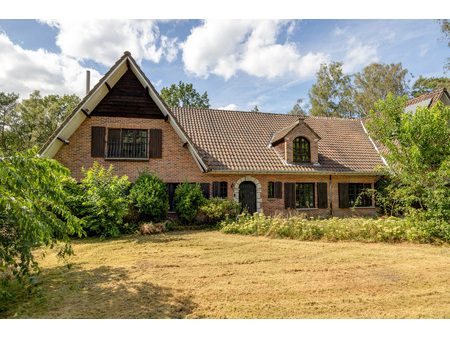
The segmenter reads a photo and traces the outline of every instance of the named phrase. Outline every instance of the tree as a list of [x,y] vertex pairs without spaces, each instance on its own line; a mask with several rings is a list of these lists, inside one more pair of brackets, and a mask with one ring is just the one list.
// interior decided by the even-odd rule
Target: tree
[[1,131],[0,150],[6,151],[6,138],[8,133],[7,126],[8,128],[7,119],[9,116],[14,111],[19,95],[14,93],[10,93],[6,94],[4,92],[0,92],[0,112],[2,120],[1,125]]
[[161,96],[168,106],[183,107],[208,108],[210,107],[208,96],[206,91],[202,96],[193,88],[193,84],[186,84],[180,81],[178,85],[172,84],[169,88],[165,87],[161,89]]
[[[449,19],[441,19],[436,21],[441,25],[441,31],[448,40],[448,47],[450,47],[450,23]],[[446,70],[450,70],[450,57],[448,57],[445,66],[444,64],[444,69]]]
[[428,78],[420,76],[415,82],[412,88],[411,96],[414,98],[440,88],[445,87],[450,89],[450,78],[442,77],[438,78],[432,77]]
[[364,68],[361,72],[354,74],[353,98],[357,115],[362,117],[367,116],[370,110],[374,108],[374,104],[380,100],[385,100],[389,92],[396,96],[402,96],[408,93],[409,89],[409,73],[407,69],[403,69],[401,63],[386,65],[388,64],[372,63]]
[[288,114],[293,115],[302,116],[306,116],[307,114],[306,112],[301,106],[303,102],[303,99],[298,99],[296,104],[293,106],[292,110],[288,112]]
[[174,200],[175,210],[178,216],[185,224],[189,224],[194,220],[197,215],[199,210],[206,202],[199,184],[193,184],[185,182],[179,185],[178,185],[175,191]]
[[259,108],[258,108],[256,104],[255,107],[250,111],[253,112],[260,112]]
[[7,145],[8,149],[14,151],[21,151],[33,148],[35,146],[39,147],[43,145],[62,121],[76,106],[80,102],[80,98],[75,95],[66,95],[62,96],[56,95],[41,96],[39,91],[34,91],[29,98],[24,100],[18,104],[7,120],[11,136]]
[[321,64],[319,70],[316,74],[317,78],[317,82],[313,85],[309,91],[309,98],[311,106],[310,113],[313,116],[340,117],[352,117],[354,114],[352,101],[351,78],[349,75],[344,75],[342,68],[343,62],[333,62],[330,64]]
[[[31,250],[38,246],[59,247],[58,256],[62,258],[73,253],[69,244],[70,236],[83,234],[81,222],[78,218],[72,215],[69,209],[65,204],[66,194],[63,188],[62,181],[69,176],[69,170],[54,160],[38,157],[35,149],[20,153],[16,153],[0,158],[0,271],[5,272],[1,275],[7,279],[2,281],[6,284],[11,277],[9,270],[18,281],[35,281],[35,276],[40,270]],[[60,242],[65,243],[62,247]]]
[[[370,110],[370,118],[366,125],[371,137],[385,145],[388,151],[382,154],[387,162],[388,166],[385,170],[386,174],[390,176],[394,182],[399,182],[398,191],[405,191],[404,197],[409,199],[407,205],[416,204],[420,206],[419,210],[425,217],[434,219],[435,224],[441,224],[441,221],[450,222],[450,188],[447,183],[450,176],[450,129],[445,121],[450,121],[450,107],[439,102],[431,108],[425,106],[419,107],[414,111],[404,111],[404,106],[408,98],[406,95],[396,98],[391,92],[384,101],[379,101],[375,106],[375,110]],[[415,212],[412,208],[408,212]]]

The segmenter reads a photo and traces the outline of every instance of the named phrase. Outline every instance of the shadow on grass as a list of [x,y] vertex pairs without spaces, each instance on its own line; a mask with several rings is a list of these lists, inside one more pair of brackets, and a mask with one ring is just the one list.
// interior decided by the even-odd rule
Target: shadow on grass
[[15,317],[30,318],[184,318],[196,308],[196,304],[191,301],[190,297],[177,290],[144,281],[137,281],[131,278],[127,269],[104,266],[88,270],[81,265],[75,265],[70,269],[61,266],[51,269],[44,269],[40,277],[43,284],[38,291],[33,294],[17,298],[9,304],[8,308],[4,313],[0,313],[0,317],[7,318]]

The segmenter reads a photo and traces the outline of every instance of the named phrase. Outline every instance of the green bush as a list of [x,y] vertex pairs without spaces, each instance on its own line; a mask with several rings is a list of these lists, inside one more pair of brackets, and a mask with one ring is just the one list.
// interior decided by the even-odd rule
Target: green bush
[[239,214],[241,205],[233,200],[226,199],[222,199],[215,197],[206,201],[204,205],[200,207],[199,211],[199,215],[202,220],[206,223],[211,225],[215,225],[223,221],[232,220],[236,218]]
[[82,169],[86,176],[82,181],[83,187],[87,197],[83,204],[86,208],[86,215],[85,219],[87,233],[93,235],[98,235],[102,237],[116,237],[120,235],[124,217],[128,211],[129,200],[126,195],[126,190],[130,183],[129,182],[127,176],[118,177],[113,175],[113,168],[112,164],[107,171],[99,164],[95,162],[92,168],[88,170]]
[[64,202],[66,206],[70,209],[71,213],[79,218],[83,218],[87,213],[87,209],[84,204],[87,200],[87,195],[82,184],[77,184],[76,180],[71,177],[68,177],[62,180],[62,185],[64,190],[66,194],[66,198]]
[[150,222],[161,222],[166,218],[169,208],[169,204],[166,185],[163,181],[156,176],[156,174],[152,175],[147,171],[142,171],[139,175],[134,185],[131,189],[129,196],[133,205],[140,213],[143,221]]
[[382,217],[377,219],[363,218],[347,218],[315,219],[302,216],[294,216],[289,218],[265,216],[256,212],[253,216],[241,215],[235,222],[221,222],[222,232],[238,234],[267,236],[281,238],[289,238],[312,241],[317,240],[337,241],[346,240],[368,242],[399,242],[406,241],[424,243],[435,243],[450,242],[450,225],[442,220],[438,225],[434,217],[428,220],[412,217],[397,218],[393,217]]
[[204,205],[206,201],[204,197],[201,189],[199,184],[193,184],[186,182],[177,186],[174,197],[174,208],[177,213],[178,217],[185,223],[190,223],[194,220],[198,213],[200,207]]

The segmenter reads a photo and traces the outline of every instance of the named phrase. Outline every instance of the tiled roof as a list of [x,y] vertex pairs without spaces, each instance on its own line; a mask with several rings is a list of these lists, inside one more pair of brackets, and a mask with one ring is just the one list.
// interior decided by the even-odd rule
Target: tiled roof
[[445,87],[434,90],[434,91],[431,92],[412,99],[406,102],[406,107],[409,106],[416,104],[420,102],[425,101],[431,99],[429,106],[430,107],[434,106],[440,98],[443,93],[446,92],[448,96],[448,93]]
[[308,164],[286,164],[273,147],[269,147],[269,143],[274,134],[298,122],[298,117],[294,115],[205,109],[177,107],[169,107],[187,134],[192,140],[200,155],[211,170],[236,171],[270,171],[305,172],[375,172],[375,167],[383,164],[380,157],[365,133],[359,119],[350,119],[306,117],[305,121],[320,138],[319,145],[319,166]]

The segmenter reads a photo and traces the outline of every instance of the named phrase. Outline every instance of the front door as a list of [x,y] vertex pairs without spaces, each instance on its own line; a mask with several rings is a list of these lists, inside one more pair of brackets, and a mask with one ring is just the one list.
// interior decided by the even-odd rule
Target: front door
[[249,181],[244,181],[246,182],[242,182],[239,186],[239,201],[242,205],[244,211],[246,211],[250,214],[252,214],[256,212],[256,186],[253,182]]

